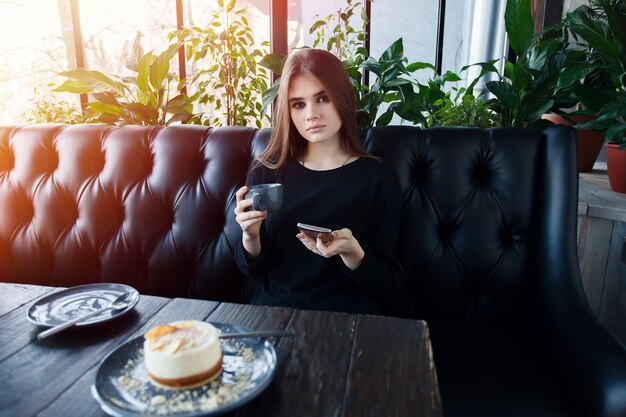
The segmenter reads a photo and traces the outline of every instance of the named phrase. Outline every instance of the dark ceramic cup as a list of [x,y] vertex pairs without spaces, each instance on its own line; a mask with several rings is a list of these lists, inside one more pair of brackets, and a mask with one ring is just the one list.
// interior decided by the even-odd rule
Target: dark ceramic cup
[[282,206],[283,194],[282,184],[278,183],[270,183],[268,184],[261,184],[250,186],[248,187],[248,191],[245,196],[245,199],[253,199],[253,210],[260,211],[266,210],[269,212],[276,211]]

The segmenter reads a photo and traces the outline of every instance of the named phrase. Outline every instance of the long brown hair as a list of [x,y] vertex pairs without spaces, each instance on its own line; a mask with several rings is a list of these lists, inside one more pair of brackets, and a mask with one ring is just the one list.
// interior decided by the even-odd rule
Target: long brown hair
[[340,60],[330,52],[318,49],[302,49],[291,54],[285,62],[280,80],[280,84],[275,107],[273,130],[267,148],[258,156],[257,160],[268,168],[275,169],[282,167],[289,156],[295,159],[301,159],[308,143],[299,133],[291,120],[288,93],[290,84],[293,77],[300,74],[308,74],[316,78],[323,87],[328,97],[338,111],[342,124],[339,132],[342,149],[351,155],[359,157],[364,156],[371,156],[364,148],[358,133],[356,122],[355,97],[349,77]]

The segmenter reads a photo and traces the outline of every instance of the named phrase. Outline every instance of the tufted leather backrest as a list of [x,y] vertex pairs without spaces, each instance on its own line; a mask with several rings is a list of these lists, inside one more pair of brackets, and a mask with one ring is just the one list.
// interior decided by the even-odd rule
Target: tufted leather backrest
[[225,221],[233,207],[233,192],[243,183],[249,163],[251,138],[256,131],[249,128],[214,129],[200,126],[151,127],[141,126],[116,127],[95,125],[70,126],[58,125],[36,125],[24,127],[5,127],[0,129],[0,280],[62,286],[106,281],[127,283],[148,294],[202,297],[240,301],[243,280],[232,260],[232,246],[240,236],[240,229]]
[[[250,161],[265,148],[271,131],[232,127],[216,129],[198,126],[145,127],[38,125],[0,128],[0,280],[66,286],[103,281],[125,282],[148,294],[241,301],[244,281],[233,262],[233,248],[242,233],[234,218],[234,193],[244,182]],[[495,319],[532,310],[530,296],[541,291],[536,284],[540,263],[558,264],[558,257],[575,257],[575,238],[556,229],[545,235],[552,222],[574,221],[561,230],[575,232],[575,158],[576,140],[572,129],[560,127],[542,131],[525,129],[420,128],[404,126],[371,127],[362,133],[366,147],[393,167],[398,174],[403,196],[399,261],[407,275],[416,317],[431,319]],[[548,165],[552,158],[558,169]]]
[[393,166],[399,175],[403,196],[403,224],[399,247],[399,259],[408,276],[416,316],[431,319],[496,319],[509,316],[524,308],[532,288],[532,268],[536,261],[530,248],[540,236],[534,235],[542,179],[540,175],[546,137],[540,130],[506,129],[436,128],[421,130],[410,127],[389,127],[369,129],[365,138],[367,148]]

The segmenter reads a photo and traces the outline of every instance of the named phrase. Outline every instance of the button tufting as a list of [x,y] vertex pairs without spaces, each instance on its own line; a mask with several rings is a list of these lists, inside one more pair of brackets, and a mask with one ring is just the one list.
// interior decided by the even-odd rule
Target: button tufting
[[12,152],[8,152],[10,153],[4,154],[5,158],[1,159],[0,160],[0,172],[7,171],[11,171],[14,167],[15,160],[14,155]]
[[478,283],[470,283],[468,290],[468,293],[475,298],[480,297],[482,290],[482,286]]
[[450,242],[452,238],[453,229],[452,225],[448,224],[440,224],[438,228],[439,235],[439,239],[443,242]]
[[94,161],[95,170],[97,173],[101,173],[104,171],[105,163],[105,154],[106,153],[102,152],[97,160]]
[[52,152],[50,155],[50,161],[49,172],[51,173],[58,169],[59,163],[59,157],[57,152]]
[[196,169],[192,170],[194,177],[200,178],[203,177],[203,176],[206,171],[209,161],[206,159],[201,155],[199,161],[195,164],[195,168]]
[[486,166],[485,165],[481,163],[475,167],[473,174],[474,180],[479,184],[484,184],[488,177],[488,170]]
[[514,240],[512,232],[509,230],[504,230],[503,228],[501,238],[504,246],[509,247],[513,244]]

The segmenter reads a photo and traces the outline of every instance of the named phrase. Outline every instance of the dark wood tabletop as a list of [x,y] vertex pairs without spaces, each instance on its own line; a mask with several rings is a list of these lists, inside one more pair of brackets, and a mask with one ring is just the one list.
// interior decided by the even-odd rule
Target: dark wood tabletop
[[49,287],[0,283],[0,416],[105,416],[90,391],[99,365],[106,355],[124,342],[140,336],[157,324],[189,319],[232,323],[259,330],[288,329],[296,333],[296,337],[269,339],[276,347],[277,367],[275,378],[266,390],[251,402],[226,416],[385,416],[441,416],[441,406],[427,324],[422,321],[385,317],[246,305],[177,298],[173,299],[142,295],[134,309],[121,317],[99,324],[69,329],[41,341],[36,341],[36,335],[44,329],[27,321],[27,310],[34,300],[60,289]]

